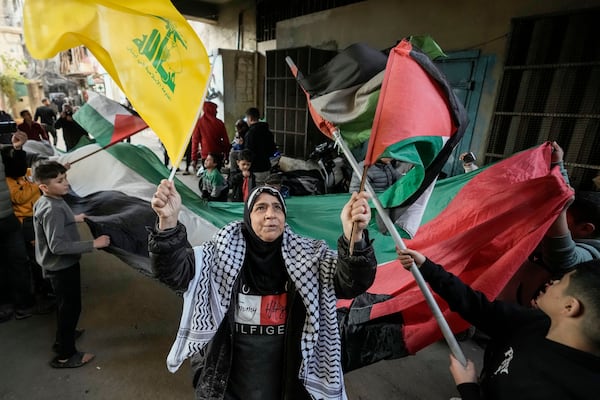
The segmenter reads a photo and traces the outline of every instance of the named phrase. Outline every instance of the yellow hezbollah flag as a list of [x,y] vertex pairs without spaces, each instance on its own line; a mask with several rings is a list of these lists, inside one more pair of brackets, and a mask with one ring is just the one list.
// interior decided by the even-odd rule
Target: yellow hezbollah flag
[[31,55],[36,58],[49,58],[66,49],[84,45],[91,51],[123,91],[144,120],[154,131],[163,143],[174,165],[178,165],[182,159],[200,109],[210,74],[210,63],[204,46],[190,25],[168,0],[94,0],[62,0],[58,3],[45,0],[26,0],[24,6],[24,29],[26,45]]

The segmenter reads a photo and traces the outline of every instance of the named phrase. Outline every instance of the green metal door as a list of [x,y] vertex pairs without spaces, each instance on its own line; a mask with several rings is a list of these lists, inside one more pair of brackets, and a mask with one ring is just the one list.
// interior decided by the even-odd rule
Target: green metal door
[[448,57],[440,60],[435,60],[436,65],[446,76],[454,92],[463,104],[467,112],[469,122],[463,138],[457,146],[442,170],[447,176],[452,176],[458,174],[463,173],[462,163],[458,158],[461,153],[471,151],[478,148],[479,144],[482,139],[482,134],[474,138],[474,128],[477,117],[479,103],[486,74],[491,67],[492,61],[492,56],[480,56],[478,50],[447,53]]

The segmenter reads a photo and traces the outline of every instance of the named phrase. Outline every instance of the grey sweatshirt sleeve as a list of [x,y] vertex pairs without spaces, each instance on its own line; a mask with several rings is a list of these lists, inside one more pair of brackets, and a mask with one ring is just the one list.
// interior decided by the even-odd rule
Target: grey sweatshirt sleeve
[[559,167],[560,172],[565,182],[570,186],[570,181],[567,170],[565,169],[563,161],[557,161],[559,162],[551,163],[551,167],[558,165]]
[[596,258],[600,258],[600,252],[592,246],[582,243],[578,243],[573,240],[570,233],[566,233],[568,234],[556,237],[546,237],[543,239],[542,254],[543,260],[546,266],[553,272],[569,269],[582,262],[588,261]]
[[[68,232],[78,228],[70,226],[76,223],[74,218],[69,218],[69,215],[64,212],[48,212],[43,220],[43,230],[45,233],[49,250],[56,255],[74,255],[93,251],[93,241],[88,240],[80,241],[78,235],[75,237]],[[68,227],[73,229],[65,229]]]

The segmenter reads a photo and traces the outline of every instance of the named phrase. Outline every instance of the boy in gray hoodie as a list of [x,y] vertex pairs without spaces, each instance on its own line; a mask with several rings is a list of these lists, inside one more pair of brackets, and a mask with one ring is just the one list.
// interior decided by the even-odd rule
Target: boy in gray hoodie
[[81,241],[76,222],[83,222],[85,214],[74,215],[62,197],[69,192],[69,183],[67,179],[65,166],[55,161],[42,161],[34,168],[34,179],[38,183],[43,195],[34,205],[35,250],[36,260],[43,270],[45,276],[50,279],[55,293],[57,304],[57,323],[56,340],[53,348],[58,354],[49,362],[52,368],[76,368],[84,365],[94,358],[94,354],[80,352],[75,348],[76,330],[81,310],[80,258],[82,253],[91,251],[95,248],[105,248],[111,243],[108,235],[102,235],[92,241]]

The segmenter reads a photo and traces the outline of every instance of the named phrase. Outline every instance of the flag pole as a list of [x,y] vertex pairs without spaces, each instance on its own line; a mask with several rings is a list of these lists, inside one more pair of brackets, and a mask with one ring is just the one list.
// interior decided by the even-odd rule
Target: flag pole
[[[435,319],[439,326],[452,354],[463,366],[467,366],[467,361],[462,350],[443,315],[431,292],[427,286],[418,267],[414,263],[410,269],[416,282],[424,296],[426,301],[432,312]],[[403,250],[407,249],[395,226],[379,200],[369,182],[365,180],[364,184],[367,191],[371,196],[374,205],[388,231],[389,231],[397,247]],[[340,134],[340,130],[336,128],[332,133],[335,141],[346,157],[353,170],[357,175],[361,174],[360,168],[355,158]]]
[[112,146],[119,142],[109,143],[108,145],[95,150],[73,161],[69,162],[71,165],[75,163],[83,160],[95,154]]
[[[357,222],[354,222],[352,226],[349,247],[349,255],[353,255],[355,241],[356,239],[357,226]],[[368,170],[367,166],[364,166],[360,183],[359,192],[359,193],[365,190],[365,185],[367,178],[367,170]]]

